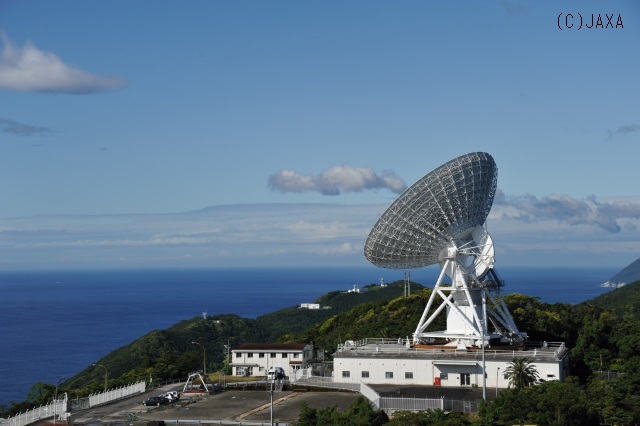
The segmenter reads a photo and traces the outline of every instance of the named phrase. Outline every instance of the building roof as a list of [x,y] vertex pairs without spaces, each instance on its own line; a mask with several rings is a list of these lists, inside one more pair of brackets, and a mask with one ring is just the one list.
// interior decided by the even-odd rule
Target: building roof
[[[449,363],[463,364],[467,360],[481,360],[482,353],[481,349],[462,350],[455,350],[455,348],[445,349],[439,346],[428,350],[424,344],[419,347],[408,347],[392,340],[378,339],[365,339],[357,342],[350,341],[343,345],[339,345],[333,356],[334,360],[338,358],[420,358],[437,360],[433,362],[442,364]],[[527,357],[539,362],[553,362],[560,361],[568,352],[564,342],[528,342],[518,350],[508,350],[492,348],[484,350],[486,360],[505,360],[510,361],[517,357]]]
[[271,351],[294,350],[302,350],[309,344],[299,343],[284,344],[274,343],[240,343],[233,351],[246,350],[262,350],[266,351],[273,350]]

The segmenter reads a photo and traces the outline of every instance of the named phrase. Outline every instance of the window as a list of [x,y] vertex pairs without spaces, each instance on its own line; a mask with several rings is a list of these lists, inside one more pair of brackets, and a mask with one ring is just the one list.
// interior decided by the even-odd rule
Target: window
[[253,358],[253,353],[248,353],[247,356],[249,358]]
[[361,373],[361,377],[364,378],[369,378],[369,371],[362,371]]
[[385,378],[388,379],[393,379],[393,372],[385,372]]
[[342,371],[342,377],[345,378],[350,378],[350,371]]
[[263,353],[259,353],[259,358],[264,358],[265,354]]
[[276,357],[276,353],[270,353],[270,358],[275,358]]
[[293,356],[294,359],[300,358],[299,357],[300,354],[298,353],[294,353]]
[[440,379],[443,380],[447,380],[448,378],[448,373],[440,373]]
[[413,379],[413,372],[405,372],[405,379]]
[[287,358],[288,357],[287,353],[282,353],[281,357],[283,358]]
[[236,353],[236,358],[239,358],[243,355],[239,352]]

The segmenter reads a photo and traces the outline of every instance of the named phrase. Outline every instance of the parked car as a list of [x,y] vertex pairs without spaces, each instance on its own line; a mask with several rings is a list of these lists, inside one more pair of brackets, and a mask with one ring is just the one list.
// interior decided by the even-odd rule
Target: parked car
[[175,402],[179,397],[177,392],[175,391],[170,391],[159,395],[160,398],[164,398],[168,400],[170,402]]
[[169,403],[168,399],[161,396],[153,396],[144,401],[142,404],[146,406],[159,406],[164,405]]
[[270,380],[277,380],[284,379],[285,377],[285,373],[283,368],[281,367],[270,367],[267,374],[267,379]]
[[179,399],[180,397],[180,393],[177,391],[169,391],[165,393],[170,396],[172,397],[172,401],[175,401]]

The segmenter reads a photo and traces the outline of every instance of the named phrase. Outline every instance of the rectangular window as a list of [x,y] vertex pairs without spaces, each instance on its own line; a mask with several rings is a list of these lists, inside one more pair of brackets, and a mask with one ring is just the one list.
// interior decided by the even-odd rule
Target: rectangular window
[[362,371],[361,373],[361,377],[364,378],[369,378],[369,371]]
[[283,358],[287,358],[287,353],[282,353],[281,357]]
[[264,358],[265,354],[263,353],[259,353],[259,358]]
[[249,358],[253,358],[253,353],[248,353],[247,356]]
[[300,358],[299,357],[300,354],[298,353],[294,353],[293,356],[294,359]]
[[239,352],[236,353],[236,358],[240,358],[242,354]]
[[388,379],[393,379],[393,372],[385,372],[385,378]]
[[276,357],[276,353],[270,353],[270,358],[275,358]]
[[350,378],[350,371],[342,371],[342,377],[345,378]]
[[413,372],[405,372],[405,379],[413,379]]
[[443,380],[447,380],[448,378],[448,373],[440,373],[440,379]]

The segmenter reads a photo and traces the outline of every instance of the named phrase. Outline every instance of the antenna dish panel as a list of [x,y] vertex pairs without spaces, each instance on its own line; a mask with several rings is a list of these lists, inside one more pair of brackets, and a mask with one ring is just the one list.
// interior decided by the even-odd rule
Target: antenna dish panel
[[[491,208],[497,185],[497,167],[494,160],[488,153],[474,152],[455,158],[430,172],[411,186],[384,212],[371,231],[365,244],[364,252],[366,259],[377,266],[392,269],[410,269],[423,267],[442,262],[442,252],[450,251],[452,243],[460,251],[464,246],[473,247],[486,255],[493,254],[493,245],[490,237],[485,229],[483,236],[477,228],[482,228]],[[493,264],[479,255],[474,261],[474,267],[484,275]]]

